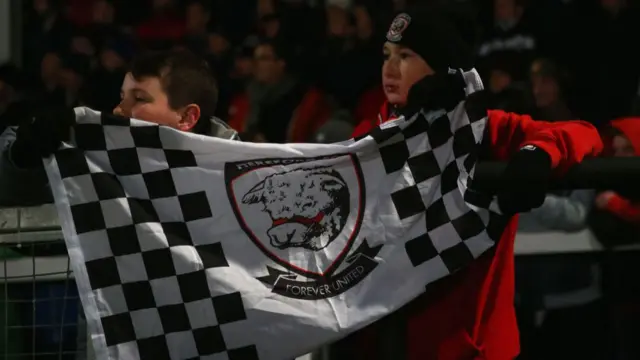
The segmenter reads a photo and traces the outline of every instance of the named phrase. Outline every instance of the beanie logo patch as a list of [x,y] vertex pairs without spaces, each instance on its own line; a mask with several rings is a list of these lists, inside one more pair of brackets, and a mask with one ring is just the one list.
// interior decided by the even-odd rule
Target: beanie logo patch
[[405,31],[411,22],[411,17],[405,13],[397,15],[391,24],[389,29],[386,35],[387,40],[391,42],[397,42],[401,40],[403,32]]

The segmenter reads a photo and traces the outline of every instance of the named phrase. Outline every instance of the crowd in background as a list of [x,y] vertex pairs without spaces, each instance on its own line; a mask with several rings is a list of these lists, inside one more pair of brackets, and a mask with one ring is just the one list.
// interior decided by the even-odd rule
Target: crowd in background
[[[187,49],[204,57],[215,73],[220,91],[216,115],[240,132],[243,141],[268,142],[333,142],[347,139],[358,122],[374,120],[385,97],[380,85],[383,37],[395,12],[414,0],[23,0],[22,62],[0,66],[0,123],[10,124],[16,113],[35,108],[85,106],[109,112],[120,102],[120,87],[130,59],[144,49]],[[478,22],[469,25],[469,36],[477,45],[477,67],[490,94],[491,108],[532,115],[536,119],[552,121],[583,119],[602,128],[608,155],[625,156],[640,154],[640,107],[640,52],[636,48],[640,11],[636,0],[450,0],[463,11],[471,12]],[[592,353],[606,352],[609,308],[602,305],[602,262],[596,259],[574,259],[564,258],[519,261],[517,271],[518,295],[516,299],[523,336],[523,358],[570,358],[574,347],[588,345]],[[602,242],[627,243],[639,239],[637,228],[640,218],[637,194],[620,194],[609,191],[584,190],[549,194],[543,208],[521,216],[521,232],[580,231],[589,226]],[[638,327],[624,323],[640,310],[636,303],[634,285],[626,286],[624,305],[617,307],[618,324],[626,335],[614,341],[623,354],[631,354]],[[638,270],[620,263],[613,271],[618,277]]]

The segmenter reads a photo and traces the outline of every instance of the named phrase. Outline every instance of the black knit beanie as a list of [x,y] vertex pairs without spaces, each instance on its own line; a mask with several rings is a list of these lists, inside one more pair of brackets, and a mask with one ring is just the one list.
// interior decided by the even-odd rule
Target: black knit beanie
[[446,71],[450,68],[468,70],[473,68],[474,59],[473,44],[475,40],[475,24],[472,19],[462,12],[450,7],[439,5],[428,5],[408,9],[397,14],[392,22],[386,35],[386,41],[407,47],[418,54],[436,71]]

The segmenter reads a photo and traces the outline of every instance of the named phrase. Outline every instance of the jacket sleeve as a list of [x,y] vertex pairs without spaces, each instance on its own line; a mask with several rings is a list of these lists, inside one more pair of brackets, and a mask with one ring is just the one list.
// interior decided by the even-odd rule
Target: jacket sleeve
[[545,200],[542,206],[533,210],[528,214],[523,214],[520,216],[530,216],[536,219],[536,223],[540,224],[549,230],[566,231],[578,231],[587,227],[587,219],[592,206],[595,193],[593,190],[577,190],[566,196],[560,196],[551,194],[546,196]]
[[609,200],[606,206],[606,210],[624,220],[635,223],[640,222],[640,204],[634,203],[629,200],[622,197],[616,194]]
[[48,185],[48,181],[43,165],[36,168],[22,169],[15,166],[10,158],[11,145],[15,139],[15,132],[13,128],[7,128],[0,136],[0,144],[2,151],[0,155],[0,206],[6,207],[13,206],[34,206],[53,202],[52,195]]
[[496,160],[507,160],[524,145],[533,145],[545,151],[550,155],[553,168],[559,171],[563,171],[580,162],[586,157],[597,156],[603,149],[603,144],[597,129],[589,123],[582,121],[564,121],[558,122],[534,121],[530,116],[504,112],[499,110],[488,110],[487,134],[492,158]]

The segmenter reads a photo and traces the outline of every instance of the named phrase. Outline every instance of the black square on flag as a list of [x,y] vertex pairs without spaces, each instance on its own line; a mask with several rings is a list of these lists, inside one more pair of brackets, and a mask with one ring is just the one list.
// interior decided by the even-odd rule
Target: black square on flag
[[133,322],[129,313],[122,313],[108,316],[104,316],[101,320],[107,346],[117,345],[137,340],[133,324]]
[[74,129],[76,146],[84,151],[104,151],[107,147],[103,126],[98,124],[85,123],[87,124],[76,124]]
[[444,195],[450,192],[458,189],[458,179],[460,176],[460,172],[458,168],[457,162],[453,161],[453,162],[449,163],[442,172],[441,179],[441,194]]
[[71,211],[75,227],[77,233],[80,234],[106,229],[106,225],[100,202],[87,202],[89,203],[71,205]]
[[407,160],[408,165],[415,182],[420,183],[427,180],[439,175],[441,171],[439,165],[435,156],[432,151],[427,151],[416,156],[412,157]]
[[216,296],[212,298],[212,300],[217,319],[219,324],[225,324],[243,320],[245,320],[246,316],[241,294],[238,292]]
[[211,217],[212,213],[209,202],[205,191],[191,193],[178,196],[182,211],[183,217],[186,222],[198,220]]
[[133,147],[134,148],[128,148],[109,150],[107,151],[110,162],[111,167],[116,175],[122,176],[139,174],[142,172],[138,154],[137,149]]
[[68,178],[81,175],[89,174],[90,170],[83,152],[81,150],[74,148],[66,148],[55,153],[56,160],[58,164],[58,168],[62,179]]
[[210,293],[206,274],[204,270],[203,270],[177,275],[178,282],[182,298],[185,303],[192,302],[212,297]]
[[119,227],[111,228],[106,230],[110,247],[114,256],[119,256],[137,253],[141,251],[140,245],[137,239],[137,233],[134,225],[128,225]]
[[229,360],[259,360],[258,352],[254,344],[249,346],[247,346],[240,348],[232,349],[227,351],[227,355]]
[[190,151],[169,149],[165,149],[164,151],[167,164],[170,169],[174,168],[195,167],[197,166],[197,162],[194,154]]
[[397,191],[391,194],[391,197],[397,212],[401,220],[421,213],[426,210],[425,206],[422,200],[422,196],[417,186],[413,185]]
[[160,317],[164,332],[166,334],[177,332],[187,331],[191,329],[191,327],[187,311],[184,304],[173,304],[175,305],[170,305],[158,307],[158,312]]
[[485,230],[485,226],[481,218],[476,212],[472,211],[468,211],[463,215],[453,220],[452,224],[459,236],[464,240],[471,238],[480,234]]
[[163,222],[161,225],[166,238],[170,247],[177,246],[192,246],[193,244],[189,230],[186,224],[182,222]]
[[453,135],[451,129],[451,125],[449,117],[445,114],[444,114],[433,121],[430,125],[427,135],[432,149],[445,145]]
[[476,141],[473,132],[471,125],[466,125],[461,128],[457,130],[454,136],[453,144],[453,148],[454,156],[458,158],[466,154],[473,153],[477,147]]
[[156,307],[156,303],[151,285],[148,281],[138,281],[140,282],[126,283],[122,285],[122,289],[128,309],[131,311],[154,308]]
[[405,249],[410,260],[413,266],[418,266],[436,257],[438,253],[434,246],[432,241],[428,234],[428,232],[418,237],[410,240],[405,243]]
[[155,125],[135,126],[130,127],[131,134],[134,142],[134,145],[139,148],[143,148],[162,149],[162,144],[159,133],[159,126]]
[[461,242],[441,252],[440,256],[451,273],[458,270],[467,264],[474,260],[473,256],[468,248],[464,242]]
[[402,169],[407,161],[410,155],[406,142],[401,141],[379,148],[379,152],[385,168],[386,173],[389,174],[397,171]]
[[92,173],[91,178],[97,195],[99,200],[109,200],[121,198],[125,198],[126,194],[124,189],[118,179],[115,175],[104,172],[100,172],[98,173]]
[[427,231],[431,231],[437,228],[450,222],[451,221],[444,203],[442,197],[432,203],[427,209],[425,214]]
[[106,258],[86,261],[85,264],[92,290],[93,289],[99,289],[121,284],[121,280],[119,274],[116,261],[114,257],[108,257]]
[[167,360],[172,360],[171,357],[166,338],[164,335],[149,338],[137,340],[137,345],[140,357],[140,359]]
[[229,266],[228,262],[225,255],[221,243],[215,243],[211,244],[196,246],[196,250],[198,253],[203,263],[205,269],[212,268]]
[[109,112],[100,112],[100,118],[102,125],[109,126],[116,126],[127,127],[131,126],[131,122],[130,118],[113,114]]
[[170,248],[164,248],[143,252],[142,256],[147,274],[149,280],[164,278],[175,276],[176,272],[174,267]]
[[[223,352],[226,350],[226,345],[219,326],[212,326],[208,327],[196,329],[192,331],[198,352],[200,356],[211,355]],[[248,360],[247,358],[242,360]]]
[[131,212],[131,217],[134,224],[150,223],[154,223],[160,220],[151,200],[127,197],[128,204]]
[[142,174],[150,199],[156,199],[177,196],[177,192],[175,187],[173,178],[170,170],[166,169],[146,173]]

